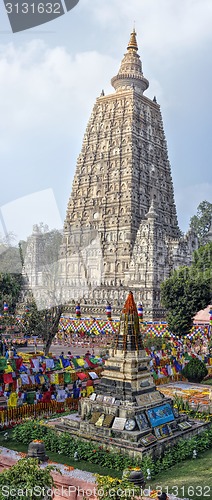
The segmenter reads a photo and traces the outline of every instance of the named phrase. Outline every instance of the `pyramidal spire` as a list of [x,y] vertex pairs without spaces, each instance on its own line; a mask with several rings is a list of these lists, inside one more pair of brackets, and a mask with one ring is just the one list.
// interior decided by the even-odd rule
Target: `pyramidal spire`
[[142,70],[142,65],[138,51],[138,47],[135,29],[135,27],[130,35],[130,39],[127,47],[127,51],[122,61],[118,74],[112,78],[111,83],[113,87],[117,90],[125,88],[132,88],[138,92],[143,94],[143,93],[149,86],[148,80],[144,78]]
[[121,350],[125,352],[129,352],[138,351],[144,349],[141,335],[140,331],[139,320],[137,309],[132,292],[130,291],[129,293],[121,314],[120,321],[119,331],[117,336],[115,348]]
[[126,314],[137,314],[137,310],[133,295],[134,294],[130,291],[128,295],[127,299],[123,308],[122,312]]

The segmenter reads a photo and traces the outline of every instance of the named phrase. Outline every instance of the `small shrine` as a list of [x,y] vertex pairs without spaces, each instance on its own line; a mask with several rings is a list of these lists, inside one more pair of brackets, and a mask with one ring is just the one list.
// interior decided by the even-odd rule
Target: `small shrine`
[[204,424],[195,420],[189,421],[187,415],[179,415],[173,405],[172,399],[164,396],[161,392],[157,390],[149,367],[150,358],[146,355],[141,334],[137,309],[132,292],[130,292],[122,311],[120,321],[119,331],[115,339],[114,347],[110,351],[101,380],[95,392],[88,398],[81,398],[77,415],[70,415],[57,425],[58,430],[65,430],[87,439],[101,441],[101,444],[109,444],[116,448],[121,448],[132,454],[150,451],[159,455],[168,441],[174,442],[185,434],[200,432],[201,428],[204,428]]

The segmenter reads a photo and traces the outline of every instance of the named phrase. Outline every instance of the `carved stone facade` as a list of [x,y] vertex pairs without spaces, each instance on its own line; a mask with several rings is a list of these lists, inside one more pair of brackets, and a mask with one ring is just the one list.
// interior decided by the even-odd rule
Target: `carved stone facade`
[[60,283],[63,290],[64,302],[80,301],[83,314],[104,314],[107,302],[112,303],[113,313],[119,315],[121,305],[129,288],[133,291],[136,301],[142,301],[145,319],[151,320],[162,318],[163,312],[160,302],[160,283],[169,276],[171,269],[183,264],[190,264],[192,251],[196,248],[196,239],[192,233],[182,237],[178,226],[170,166],[160,107],[155,98],[151,100],[143,94],[150,84],[144,77],[138,50],[135,30],[133,31],[118,74],[111,81],[116,92],[106,96],[102,93],[96,101],[84,136],[81,153],[78,158],[71,196],[68,205],[60,258]]
[[[136,300],[143,302],[145,317],[149,319],[160,318],[163,313],[160,304],[160,283],[169,276],[171,270],[180,265],[190,263],[192,251],[196,248],[196,240],[193,234],[181,237],[178,225],[173,190],[173,186],[160,108],[155,99],[151,100],[142,94],[150,85],[143,76],[135,32],[133,32],[118,74],[111,80],[116,93],[105,96],[104,92],[96,101],[86,131],[78,160],[64,227],[64,238],[61,256],[64,268],[64,275],[66,282],[74,279],[70,270],[70,259],[76,261],[83,246],[79,244],[77,253],[73,246],[73,237],[92,230],[96,231],[98,243],[94,242],[93,252],[97,262],[102,258],[101,274],[98,265],[89,280],[87,293],[78,292],[82,304],[84,295],[87,303],[84,308],[88,310],[95,305],[103,310],[107,301],[116,307],[123,301],[127,288],[133,290]],[[75,298],[74,287],[70,282],[70,298]],[[82,274],[82,280],[87,278]]]
[[34,225],[32,233],[27,240],[27,244],[26,253],[24,259],[23,275],[24,279],[24,285],[22,291],[22,295],[20,303],[20,307],[24,307],[24,303],[31,300],[31,294],[38,305],[40,296],[42,296],[45,285],[45,281],[42,267],[43,261],[42,263],[43,255],[45,250],[44,245],[44,241],[42,237],[42,233],[38,225]]

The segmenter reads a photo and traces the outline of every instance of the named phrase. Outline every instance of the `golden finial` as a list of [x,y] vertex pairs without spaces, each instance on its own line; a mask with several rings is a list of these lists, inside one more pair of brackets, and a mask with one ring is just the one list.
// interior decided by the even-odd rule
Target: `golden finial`
[[131,34],[127,49],[132,49],[137,51],[138,49],[137,41],[136,36],[135,25]]

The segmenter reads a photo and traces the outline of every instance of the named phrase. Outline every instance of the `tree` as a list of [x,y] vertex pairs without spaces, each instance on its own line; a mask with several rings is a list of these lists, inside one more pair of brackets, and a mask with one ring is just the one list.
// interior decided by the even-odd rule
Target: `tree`
[[1,273],[0,276],[0,312],[2,313],[4,309],[3,308],[4,302],[8,303],[9,308],[9,312],[14,313],[16,306],[20,293],[23,281],[22,279],[22,275],[21,274],[17,274]]
[[154,348],[158,350],[162,349],[162,346],[164,342],[162,338],[154,336],[154,337],[150,334],[145,334],[144,333],[143,338],[144,347],[150,349],[154,346]]
[[211,226],[212,218],[212,204],[206,200],[201,202],[197,208],[197,215],[194,215],[190,220],[190,227],[196,234],[198,238],[199,246],[205,245],[207,242],[207,235]]
[[[43,339],[45,356],[49,353],[52,341],[57,333],[59,323],[63,308],[62,285],[59,279],[59,252],[62,240],[62,233],[56,229],[50,231],[47,225],[41,224],[34,226],[32,235],[27,242],[22,241],[20,244],[22,259],[27,270],[25,277],[29,278],[30,285],[27,290],[28,299],[26,301],[28,311],[23,314],[22,319],[23,326],[25,330],[29,335],[39,336]],[[33,243],[36,247],[36,259],[32,261],[30,256],[35,250],[31,248],[32,241],[32,237],[34,238]]]
[[44,351],[45,355],[48,355],[52,342],[58,330],[59,323],[60,319],[63,309],[63,305],[55,305],[48,309],[38,310],[35,301],[32,300],[29,304],[27,304],[28,311],[23,314],[22,318],[22,322],[25,332],[29,334],[29,335],[38,336],[42,338],[44,345]]
[[[4,313],[1,318],[1,324],[3,328],[10,327],[14,325],[16,321],[14,315],[17,303],[19,299],[20,294],[23,283],[22,272],[22,264],[21,260],[20,249],[12,245],[14,237],[12,234],[7,234],[5,238],[0,237],[0,314]],[[8,307],[8,311],[6,313],[4,310],[4,303],[7,303]]]
[[185,335],[189,332],[193,324],[193,318],[197,311],[204,308],[210,303],[211,297],[211,279],[212,261],[211,257],[212,253],[212,243],[208,243],[205,247],[202,247],[194,253],[193,260],[191,267],[181,267],[173,272],[170,277],[161,285],[161,301],[167,312],[167,321],[170,329],[173,333]]
[[194,251],[192,258],[192,265],[191,267],[192,273],[195,272],[195,275],[204,275],[205,279],[210,282],[211,278],[212,268],[212,242],[210,242],[205,245]]
[[15,237],[13,233],[7,233],[4,238],[0,233],[0,273],[22,274],[22,264],[21,260],[20,249],[15,244]]
[[28,498],[32,500],[45,500],[50,492],[53,488],[54,482],[50,472],[55,468],[51,466],[48,466],[41,470],[37,459],[29,459],[25,458],[20,460],[14,465],[8,469],[3,470],[0,474],[0,500],[5,500],[6,497],[9,500],[14,500],[14,498],[22,500]]
[[0,252],[0,272],[6,274],[10,273],[13,274],[21,274],[22,270],[22,265],[19,248],[13,247],[14,246],[9,246],[1,245]]

